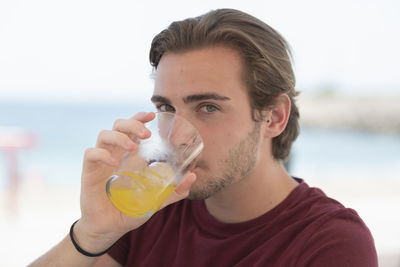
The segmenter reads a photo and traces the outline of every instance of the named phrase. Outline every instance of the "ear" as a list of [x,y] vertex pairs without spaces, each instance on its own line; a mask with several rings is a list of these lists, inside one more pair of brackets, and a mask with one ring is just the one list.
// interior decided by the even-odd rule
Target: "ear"
[[289,96],[284,93],[276,96],[275,104],[271,107],[265,112],[264,121],[263,123],[266,125],[264,133],[264,137],[273,138],[281,134],[284,130],[287,124],[289,118],[291,106],[291,102]]

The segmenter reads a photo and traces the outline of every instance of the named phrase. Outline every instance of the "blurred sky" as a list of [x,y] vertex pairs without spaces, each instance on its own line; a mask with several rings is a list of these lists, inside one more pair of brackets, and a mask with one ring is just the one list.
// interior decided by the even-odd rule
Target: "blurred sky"
[[352,0],[322,1],[314,0],[292,1],[211,0],[199,1],[136,1],[74,0],[64,1],[42,0],[0,0],[0,100],[83,101],[139,101],[150,96],[152,85],[149,75],[152,71],[148,61],[148,51],[152,38],[172,21],[202,14],[212,9],[223,7],[230,7],[245,11],[263,20],[282,33],[291,44],[294,51],[298,88],[304,91],[323,86],[337,87],[343,91],[354,93],[400,93],[399,63],[400,59],[400,1],[394,0]]

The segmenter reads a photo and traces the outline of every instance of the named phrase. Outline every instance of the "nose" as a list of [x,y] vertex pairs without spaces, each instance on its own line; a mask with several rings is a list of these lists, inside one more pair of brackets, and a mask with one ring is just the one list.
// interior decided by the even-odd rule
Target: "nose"
[[182,116],[171,113],[167,114],[160,114],[159,129],[163,128],[162,132],[163,138],[170,144],[177,155],[181,160],[185,160],[192,154],[194,149],[199,146],[202,142],[201,138],[196,128],[188,121]]
[[170,129],[168,135],[168,139],[171,144],[176,148],[180,150],[184,150],[192,144],[194,140],[192,139],[197,135],[198,135],[196,128],[182,117],[180,116],[174,116],[174,117],[171,121]]

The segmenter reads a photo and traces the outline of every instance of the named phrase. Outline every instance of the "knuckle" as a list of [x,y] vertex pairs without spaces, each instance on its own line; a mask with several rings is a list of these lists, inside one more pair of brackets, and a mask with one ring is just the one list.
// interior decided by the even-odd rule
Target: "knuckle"
[[84,153],[84,157],[87,158],[91,156],[91,154],[92,156],[95,149],[93,148],[87,148]]
[[114,124],[113,125],[113,129],[119,128],[117,127],[122,124],[122,123],[126,121],[125,119],[120,119],[122,118],[115,120]]
[[144,124],[141,123],[141,122],[135,119],[130,119],[129,122],[131,127],[137,127]]
[[99,139],[108,133],[108,130],[101,130],[98,135],[98,137]]

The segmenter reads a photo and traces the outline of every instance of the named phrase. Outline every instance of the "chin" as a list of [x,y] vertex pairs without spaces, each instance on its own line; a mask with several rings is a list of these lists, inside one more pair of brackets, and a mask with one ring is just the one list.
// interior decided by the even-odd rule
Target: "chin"
[[192,186],[192,187],[187,198],[187,199],[194,200],[203,200],[208,198],[211,194],[211,192],[209,192],[203,188],[198,183],[198,181],[196,181]]
[[210,186],[204,183],[197,183],[200,181],[196,181],[193,185],[189,193],[189,195],[187,198],[191,200],[203,200],[208,198],[212,196],[218,192],[223,188],[218,186]]

